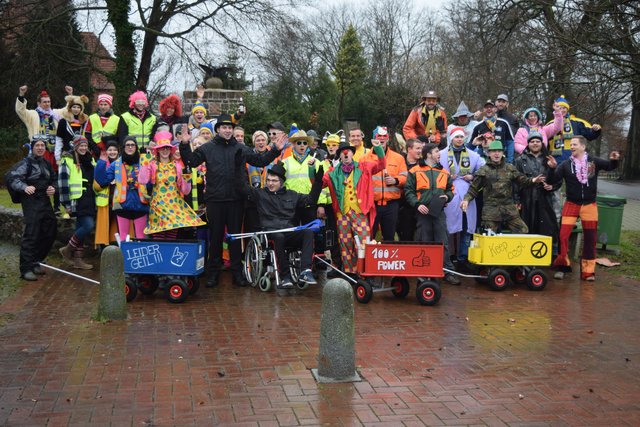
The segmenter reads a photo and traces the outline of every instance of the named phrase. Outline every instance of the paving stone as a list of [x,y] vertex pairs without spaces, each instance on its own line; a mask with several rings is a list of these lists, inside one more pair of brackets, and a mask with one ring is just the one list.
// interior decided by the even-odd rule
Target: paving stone
[[218,289],[203,289],[183,304],[170,304],[159,295],[140,297],[127,305],[128,320],[103,323],[90,321],[98,300],[97,288],[52,272],[35,286],[27,285],[0,307],[0,313],[12,314],[0,334],[0,425],[402,425],[640,425],[640,337],[635,326],[640,322],[638,283],[599,271],[596,284],[580,283],[575,276],[563,282],[551,280],[544,292],[530,292],[520,286],[496,293],[465,278],[461,287],[445,287],[438,306],[422,307],[411,296],[403,300],[378,292],[368,305],[355,304],[356,365],[364,381],[351,384],[316,384],[310,370],[317,367],[322,286],[312,287],[297,296],[286,298],[248,288],[234,288],[225,274]]

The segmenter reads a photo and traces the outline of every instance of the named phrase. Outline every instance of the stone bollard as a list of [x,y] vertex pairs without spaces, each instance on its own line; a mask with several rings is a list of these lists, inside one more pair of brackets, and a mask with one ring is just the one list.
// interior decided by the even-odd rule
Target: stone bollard
[[124,261],[121,249],[117,246],[110,245],[103,249],[101,256],[100,267],[100,288],[98,314],[98,319],[103,320],[123,320],[127,318],[125,288]]
[[354,317],[354,299],[352,287],[345,279],[337,278],[327,282],[323,289],[320,334],[320,340],[318,362],[318,369],[312,369],[313,374],[319,383],[349,382],[361,381],[355,368],[355,340]]

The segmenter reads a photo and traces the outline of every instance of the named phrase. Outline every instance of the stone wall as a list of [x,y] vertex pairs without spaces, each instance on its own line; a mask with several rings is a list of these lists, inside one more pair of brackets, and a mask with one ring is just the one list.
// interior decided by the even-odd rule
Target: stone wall
[[[205,93],[203,99],[203,103],[207,109],[209,118],[224,113],[230,114],[236,112],[240,103],[240,98],[244,96],[245,92],[240,90],[218,89],[205,89]],[[197,96],[195,91],[183,91],[183,104],[184,114],[190,114],[191,111],[196,102]]]
[[[24,228],[23,216],[21,209],[7,208],[0,205],[0,239],[7,241],[16,245],[20,245]],[[57,239],[61,244],[65,244],[71,236],[75,227],[75,219],[58,219],[57,224],[58,228]]]

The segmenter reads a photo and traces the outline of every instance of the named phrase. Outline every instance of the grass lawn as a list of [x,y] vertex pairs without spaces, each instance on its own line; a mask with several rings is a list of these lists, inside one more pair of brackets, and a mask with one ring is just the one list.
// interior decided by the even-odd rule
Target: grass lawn
[[[620,251],[620,255],[603,255],[609,257],[610,259],[621,263],[621,265],[606,270],[612,273],[632,278],[636,280],[640,280],[640,264],[638,261],[640,258],[640,231],[634,230],[636,231],[622,231],[620,245],[619,247]],[[601,269],[605,267],[597,267]]]
[[0,205],[6,207],[18,209],[22,209],[21,208],[20,204],[16,204],[12,203],[10,196],[6,188],[1,188],[0,191]]

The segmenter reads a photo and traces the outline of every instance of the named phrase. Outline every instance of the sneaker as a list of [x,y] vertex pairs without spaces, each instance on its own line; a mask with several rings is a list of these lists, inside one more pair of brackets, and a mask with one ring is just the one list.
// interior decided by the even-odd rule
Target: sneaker
[[35,281],[37,280],[37,276],[32,271],[28,271],[21,275],[22,280],[23,279],[29,281]]
[[461,280],[455,275],[450,273],[447,273],[444,278],[446,282],[452,285],[459,285],[461,284]]
[[560,280],[564,279],[565,275],[565,273],[561,271],[556,271],[554,275],[554,279]]
[[36,265],[33,269],[32,271],[37,275],[44,275],[45,273],[44,269],[39,265]]
[[309,284],[317,284],[317,281],[312,272],[310,269],[305,269],[307,270],[302,271],[299,277],[299,281]]
[[592,275],[592,276],[585,277],[587,278],[585,280],[590,282],[594,282],[595,280],[595,276]]
[[281,280],[280,287],[283,288],[293,288],[294,285],[293,284],[291,277],[287,274],[281,276]]

